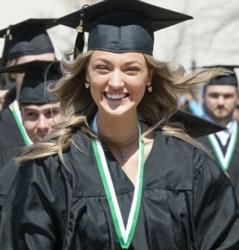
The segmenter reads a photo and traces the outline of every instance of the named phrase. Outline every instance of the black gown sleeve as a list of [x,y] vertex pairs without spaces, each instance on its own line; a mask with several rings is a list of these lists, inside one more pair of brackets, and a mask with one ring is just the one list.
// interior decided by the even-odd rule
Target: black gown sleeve
[[2,209],[6,196],[11,185],[15,176],[16,176],[17,170],[18,168],[14,160],[10,160],[9,162],[2,167],[0,169],[0,222],[1,224]]
[[0,169],[10,160],[14,157],[16,157],[21,151],[22,147],[26,146],[25,145],[24,141],[18,127],[16,122],[14,119],[11,111],[10,108],[5,108],[7,109],[3,109],[0,113]]
[[239,218],[238,207],[233,189],[229,178],[224,174],[210,157],[204,155],[203,159],[198,157],[195,158],[197,167],[194,173],[194,183],[192,207],[194,223],[195,237],[197,248],[201,250],[239,250]]
[[29,162],[24,165],[19,167],[18,171],[6,199],[2,213],[2,219],[0,231],[0,249],[15,250],[45,250],[62,249],[63,242],[67,217],[67,190],[64,176],[53,160],[53,163],[49,160],[36,163]]

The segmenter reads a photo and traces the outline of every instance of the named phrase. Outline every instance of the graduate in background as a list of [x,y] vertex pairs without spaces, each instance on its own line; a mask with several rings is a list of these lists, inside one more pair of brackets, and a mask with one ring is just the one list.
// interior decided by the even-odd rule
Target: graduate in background
[[[4,37],[5,43],[1,63],[2,67],[0,68],[0,72],[4,72],[5,67],[35,60],[54,60],[55,58],[54,49],[51,41],[46,31],[49,28],[55,26],[54,19],[28,19],[28,20],[12,25],[7,28],[0,30],[0,37]],[[16,88],[11,91],[14,97],[14,91],[16,91],[16,100],[0,112],[0,168],[9,160],[18,153],[20,148],[28,144],[21,133],[22,129],[22,124],[18,121],[16,119],[15,113],[19,113],[18,99],[22,81],[24,74],[22,73],[13,73],[11,74],[5,74],[6,81],[14,82]]]
[[[38,142],[42,140],[45,135],[49,134],[51,125],[51,122],[55,122],[52,115],[56,115],[55,119],[59,120],[57,116],[60,114],[60,103],[54,95],[49,93],[48,89],[49,87],[53,88],[61,77],[59,61],[44,61],[36,60],[26,63],[18,64],[14,66],[10,66],[0,69],[6,73],[23,73],[24,75],[20,91],[18,100],[19,108],[20,113],[18,119],[20,119],[23,125],[23,129],[25,129],[24,134],[30,138],[26,139],[34,142]],[[32,144],[30,142],[26,144]],[[50,120],[46,122],[49,118]]]
[[224,76],[219,76],[210,80],[204,88],[203,97],[203,104],[205,112],[205,118],[218,124],[226,128],[226,130],[210,135],[202,140],[202,141],[212,152],[223,171],[228,172],[233,185],[235,188],[238,200],[239,200],[239,143],[238,122],[233,118],[233,114],[237,107],[238,99],[238,80],[234,68],[239,66],[228,66],[220,65],[219,67],[223,67],[232,70],[231,74]]
[[78,41],[82,44],[81,36],[84,29],[89,32],[88,53],[80,53],[73,63],[64,63],[66,75],[57,85],[55,91],[60,98],[62,112],[67,118],[65,123],[45,142],[35,144],[21,155],[18,160],[20,167],[8,194],[3,210],[2,223],[0,231],[0,248],[15,250],[35,249],[96,250],[111,249],[152,250],[187,249],[214,250],[239,250],[239,224],[238,209],[231,183],[226,175],[217,167],[215,163],[182,128],[169,122],[169,118],[176,112],[177,106],[175,91],[199,83],[220,72],[216,70],[208,71],[189,77],[178,75],[177,70],[172,70],[168,65],[153,58],[154,31],[191,18],[185,15],[135,0],[106,0],[69,15],[57,21],[79,29]]
[[[49,88],[53,88],[61,77],[59,65],[59,62],[53,61],[45,62],[47,61],[33,61],[33,62],[7,67],[4,72],[25,73],[24,76],[21,89],[19,95],[19,100],[20,114],[17,114],[19,119],[22,119],[22,133],[29,144],[41,141],[50,133],[55,125],[60,122],[62,118],[60,112],[60,104],[56,96],[49,92]],[[16,174],[18,168],[13,159],[0,168],[0,213],[1,211],[5,197],[12,182]]]

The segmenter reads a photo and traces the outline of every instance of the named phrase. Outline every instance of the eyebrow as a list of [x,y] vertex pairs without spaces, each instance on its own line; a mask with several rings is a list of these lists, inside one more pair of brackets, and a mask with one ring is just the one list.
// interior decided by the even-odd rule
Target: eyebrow
[[[102,61],[108,64],[112,64],[113,63],[109,60],[102,58],[98,58],[97,57],[96,62],[99,61],[97,60]],[[141,63],[137,61],[131,61],[127,62],[124,64],[128,65],[136,63],[141,65]]]
[[234,95],[234,93],[232,92],[221,93],[219,92],[210,92],[207,94],[211,95],[209,94],[218,95]]

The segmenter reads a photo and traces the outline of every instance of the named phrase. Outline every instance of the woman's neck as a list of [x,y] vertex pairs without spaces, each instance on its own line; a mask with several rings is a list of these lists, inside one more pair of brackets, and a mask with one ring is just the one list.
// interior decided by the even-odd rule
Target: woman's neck
[[110,144],[114,145],[118,147],[123,147],[129,145],[138,141],[139,136],[138,131],[138,124],[137,117],[136,115],[119,117],[102,115],[103,114],[98,114],[97,119],[97,124],[99,136],[100,136],[101,140],[108,144]]

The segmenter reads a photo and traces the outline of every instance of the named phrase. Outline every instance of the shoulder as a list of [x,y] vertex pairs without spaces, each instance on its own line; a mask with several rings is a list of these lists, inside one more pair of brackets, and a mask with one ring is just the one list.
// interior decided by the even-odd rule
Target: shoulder
[[18,167],[17,166],[14,161],[15,160],[10,160],[8,163],[3,165],[0,169],[0,195],[6,195],[15,176],[17,172]]
[[[63,199],[65,203],[67,190],[71,189],[71,184],[68,180],[66,173],[63,168],[58,161],[56,156],[40,159],[28,161],[21,165],[17,167],[17,172],[15,176],[12,180],[11,185],[7,187],[7,193],[6,198],[4,202],[9,204],[13,201],[17,203],[19,206],[25,202],[30,202],[38,200],[42,200],[44,202],[51,202],[55,201],[55,204],[60,204]],[[18,200],[21,200],[20,204]]]
[[82,153],[83,155],[86,151],[88,154],[88,150],[90,146],[90,139],[86,136],[81,133],[72,136],[69,147],[63,151],[62,158],[57,152],[53,155],[45,157],[37,158],[33,160],[29,160],[22,163],[19,167],[19,171],[25,174],[29,173],[34,174],[38,174],[43,173],[48,176],[62,175],[66,178],[71,178],[72,173],[74,169],[78,166],[78,158],[82,159]]
[[[179,180],[177,186],[178,187],[187,187],[193,189],[201,189],[202,185],[207,186],[213,183],[218,187],[221,185],[230,185],[230,180],[220,168],[215,161],[212,156],[202,150],[191,144],[179,139],[172,136],[161,134],[160,137],[161,137],[160,141],[163,142],[164,147],[159,145],[160,149],[164,148],[164,152],[162,154],[164,158],[167,162],[167,166],[172,176],[175,176],[174,180]],[[170,186],[174,187],[176,183],[171,183]]]
[[[18,167],[16,175],[12,181],[10,187],[5,186],[8,188],[7,193],[4,198],[3,214],[8,214],[10,210],[13,213],[18,210],[23,211],[19,216],[26,214],[30,211],[31,213],[36,214],[41,210],[42,211],[47,208],[44,213],[47,217],[48,211],[51,217],[53,210],[54,212],[54,219],[56,214],[62,213],[60,218],[56,223],[62,219],[65,219],[62,212],[63,210],[65,214],[68,199],[71,199],[70,192],[70,186],[66,180],[57,162],[54,157],[47,157],[47,158],[28,161]],[[33,215],[33,220],[36,219]]]
[[11,110],[8,107],[0,112],[0,146],[3,147],[10,147],[23,146],[25,145],[21,135],[18,128],[17,124],[13,118]]
[[23,181],[30,185],[33,184],[37,184],[41,185],[43,183],[49,183],[50,185],[55,183],[59,183],[60,182],[65,183],[68,178],[69,175],[67,171],[65,170],[63,165],[58,155],[53,155],[47,157],[35,159],[26,161],[17,166],[16,183],[17,181],[20,185]]
[[158,131],[157,130],[155,139],[158,146],[162,150],[164,150],[164,155],[169,155],[169,157],[175,159],[175,161],[178,166],[182,165],[186,166],[191,169],[194,172],[200,169],[208,164],[211,165],[215,165],[215,163],[214,159],[210,156],[209,152],[205,147],[205,151],[204,151],[196,146],[181,139],[177,138],[173,136],[167,135],[161,132],[162,131]]
[[195,152],[200,151],[196,146],[185,141],[175,136],[168,135],[164,133],[161,131],[157,130],[155,133],[155,142],[157,146],[161,148],[161,150],[165,150],[166,151],[165,153],[172,155],[170,156],[181,157],[179,158],[187,156],[187,160],[192,159],[193,156]]
[[14,119],[11,111],[10,108],[6,108],[2,110],[1,109],[0,116],[0,127],[3,127],[9,125],[9,123],[14,123],[15,121]]
[[11,110],[8,108],[4,108],[6,109],[1,110],[0,115],[0,119],[1,123],[2,121],[6,121],[9,117],[12,117]]
[[163,134],[161,131],[155,131],[155,137],[153,146],[149,156],[146,162],[146,167],[150,164],[150,168],[147,169],[146,173],[150,178],[150,183],[155,183],[160,186],[169,190],[192,190],[193,186],[193,180],[197,169],[203,166],[203,163],[207,157],[205,153],[193,145],[175,137]]
[[24,172],[24,174],[29,173],[34,173],[41,172],[50,173],[56,171],[59,166],[58,159],[58,157],[54,155],[54,156],[45,157],[32,160],[29,160],[20,164],[18,167],[18,172]]

